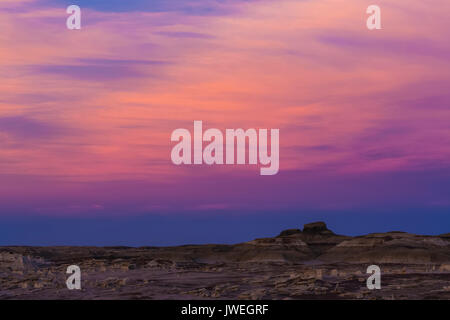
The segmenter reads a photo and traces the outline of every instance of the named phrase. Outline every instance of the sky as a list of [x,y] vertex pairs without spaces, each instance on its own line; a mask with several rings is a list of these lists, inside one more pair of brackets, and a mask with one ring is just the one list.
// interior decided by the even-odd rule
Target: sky
[[[304,223],[323,220],[336,232],[349,235],[396,230],[427,234],[450,233],[450,80],[449,1],[437,0],[431,5],[418,0],[377,1],[355,0],[126,0],[1,0],[0,13],[0,245],[169,245],[191,243],[234,243],[277,234],[284,228],[301,228]],[[280,173],[263,177],[256,166],[174,166],[171,161],[171,133],[178,128],[193,130],[193,120],[202,120],[205,128],[280,128]],[[82,30],[66,29],[67,6],[72,4],[82,7]],[[381,7],[382,30],[367,30],[367,7],[375,3]]]

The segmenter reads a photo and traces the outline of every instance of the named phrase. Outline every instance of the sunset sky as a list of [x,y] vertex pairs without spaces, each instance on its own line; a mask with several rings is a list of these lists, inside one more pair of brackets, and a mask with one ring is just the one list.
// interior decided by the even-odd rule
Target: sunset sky
[[[0,0],[0,245],[26,244],[159,245],[214,242],[230,243],[275,235],[284,228],[297,228],[310,221],[325,220],[334,232],[350,234],[395,230],[434,234],[450,232],[450,1],[436,0],[432,4],[417,0],[108,0]],[[280,172],[274,176],[260,176],[258,166],[174,166],[171,161],[171,133],[178,128],[193,130],[193,120],[202,120],[205,128],[280,128]],[[369,31],[366,26],[366,8],[373,3],[382,7],[382,29]],[[82,30],[66,29],[67,6],[72,4],[82,7]]]

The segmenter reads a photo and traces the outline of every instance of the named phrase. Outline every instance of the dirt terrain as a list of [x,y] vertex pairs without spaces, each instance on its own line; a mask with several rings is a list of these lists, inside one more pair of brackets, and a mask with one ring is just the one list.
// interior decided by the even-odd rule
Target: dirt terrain
[[[0,247],[0,299],[450,299],[450,234],[435,236],[417,235],[401,232],[378,233],[355,237],[336,235],[322,222],[306,224],[302,230],[296,229],[285,230],[275,237],[258,239],[236,245],[193,245],[170,247]],[[82,290],[68,290],[66,280],[69,276],[66,272],[68,265],[78,265],[81,270]],[[366,273],[367,267],[374,264],[381,268],[381,290],[368,290],[366,280],[370,275]]]

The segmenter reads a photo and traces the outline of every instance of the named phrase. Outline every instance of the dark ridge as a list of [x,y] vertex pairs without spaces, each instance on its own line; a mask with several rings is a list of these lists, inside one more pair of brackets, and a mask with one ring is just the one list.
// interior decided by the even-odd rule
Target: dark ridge
[[301,230],[299,229],[286,229],[288,230],[284,230],[276,237],[281,237],[290,236],[296,234],[301,234]]

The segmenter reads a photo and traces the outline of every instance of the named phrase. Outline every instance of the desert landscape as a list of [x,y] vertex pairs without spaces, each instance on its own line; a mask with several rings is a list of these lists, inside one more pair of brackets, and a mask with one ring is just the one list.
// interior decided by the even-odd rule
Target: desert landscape
[[[303,229],[293,229],[282,231],[278,236],[258,239],[234,245],[190,245],[171,247],[28,247],[19,246],[0,247],[0,299],[233,299],[284,299],[450,299],[450,233],[436,236],[418,235],[397,231],[353,237],[335,234],[322,221],[304,225]],[[70,265],[78,265],[81,270],[81,290],[68,290],[66,269]],[[381,290],[369,290],[366,285],[367,278],[371,275],[366,273],[367,267],[374,264],[381,268]]]

